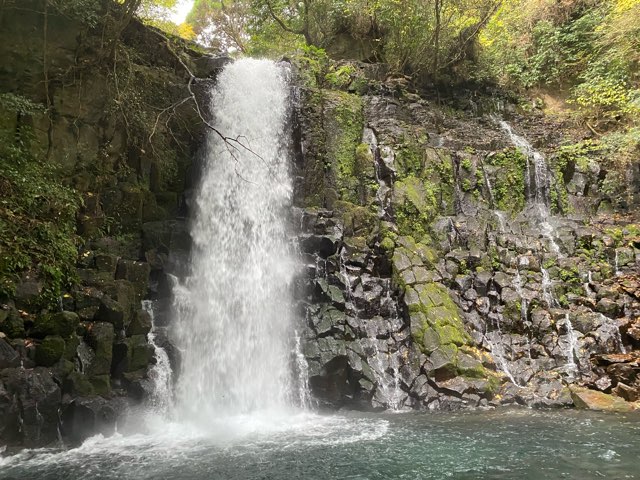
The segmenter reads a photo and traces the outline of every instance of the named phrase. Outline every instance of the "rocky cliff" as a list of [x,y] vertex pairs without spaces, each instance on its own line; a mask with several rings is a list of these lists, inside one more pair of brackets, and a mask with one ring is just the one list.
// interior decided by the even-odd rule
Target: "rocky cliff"
[[428,92],[412,89],[406,78],[388,76],[381,66],[342,63],[303,77],[299,106],[298,198],[301,245],[307,267],[301,287],[305,353],[309,363],[311,387],[320,404],[328,407],[450,409],[518,404],[538,406],[585,406],[579,399],[585,387],[632,402],[638,401],[639,232],[637,222],[639,175],[637,163],[621,164],[596,147],[593,137],[543,115],[540,110],[519,107],[517,102],[478,86]]
[[[113,2],[96,2],[96,8],[76,9],[35,1],[4,2],[0,9],[0,82],[3,152],[0,175],[3,197],[1,210],[2,284],[0,307],[0,444],[38,446],[63,439],[74,441],[99,431],[110,432],[129,401],[141,401],[150,387],[149,370],[155,361],[153,347],[147,340],[152,318],[142,308],[141,299],[156,295],[165,269],[175,255],[186,254],[190,241],[184,225],[185,191],[189,189],[194,168],[192,160],[204,134],[203,116],[209,113],[208,100],[199,94],[220,68],[222,63],[132,19],[126,19]],[[57,192],[68,194],[71,213],[64,218],[52,208]],[[22,185],[35,184],[41,191],[25,189]],[[53,195],[46,189],[59,184]],[[36,178],[47,167],[45,179]],[[68,216],[70,228],[61,229]]]
[[[304,269],[296,285],[302,341],[312,394],[320,406],[332,408],[441,410],[514,404],[553,406],[615,404],[615,409],[630,409],[638,398],[639,297],[637,212],[640,184],[637,163],[620,163],[568,124],[553,122],[535,109],[526,112],[512,100],[479,87],[418,91],[406,78],[389,75],[384,65],[318,63],[308,57],[298,61],[294,132],[296,198],[293,218]],[[198,177],[197,155],[211,106],[201,94],[226,60],[214,58],[133,20],[125,21],[110,1],[93,11],[79,12],[32,0],[0,6],[0,134],[9,154],[2,157],[0,220],[1,271],[0,294],[0,440],[7,445],[40,446],[60,440],[77,441],[94,432],[111,433],[131,402],[143,402],[150,389],[155,347],[147,338],[152,319],[140,302],[146,298],[159,299],[156,342],[165,346],[174,364],[179,360],[166,335],[171,298],[169,273],[180,275],[191,243],[186,223],[189,191]]]

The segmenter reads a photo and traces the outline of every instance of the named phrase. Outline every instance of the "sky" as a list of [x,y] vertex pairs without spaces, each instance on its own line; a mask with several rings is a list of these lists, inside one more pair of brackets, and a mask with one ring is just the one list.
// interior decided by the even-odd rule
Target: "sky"
[[179,24],[183,23],[185,20],[187,15],[191,9],[194,2],[193,0],[178,0],[177,6],[175,7],[174,12],[171,16],[171,19],[174,23]]

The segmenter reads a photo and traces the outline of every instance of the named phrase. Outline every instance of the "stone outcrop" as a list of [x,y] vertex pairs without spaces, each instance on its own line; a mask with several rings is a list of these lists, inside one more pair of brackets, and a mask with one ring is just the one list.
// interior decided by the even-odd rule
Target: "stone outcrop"
[[[306,266],[301,292],[305,326],[302,337],[313,392],[321,405],[333,407],[450,409],[518,403],[533,406],[567,406],[575,403],[567,387],[580,385],[633,402],[638,395],[636,354],[620,355],[637,347],[639,230],[632,215],[638,204],[635,184],[615,184],[617,200],[604,185],[626,174],[609,168],[606,158],[594,157],[576,164],[555,152],[562,137],[562,125],[552,125],[540,115],[518,116],[512,106],[499,112],[483,94],[458,95],[439,105],[427,94],[418,95],[366,65],[354,65],[351,81],[337,86],[319,80],[306,86],[300,94],[297,203],[301,208],[293,225],[301,225],[299,241]],[[491,114],[504,116],[546,156],[544,172],[533,174],[533,150],[517,149],[501,124]],[[608,214],[613,207],[619,212],[617,218]]]
[[[135,20],[121,25],[114,1],[96,2],[82,11],[66,11],[64,4],[43,8],[45,1],[31,0],[0,7],[0,93],[20,97],[43,107],[28,114],[0,109],[0,128],[19,128],[31,132],[30,146],[35,157],[56,167],[58,174],[84,199],[77,218],[78,254],[75,285],[65,291],[55,306],[42,304],[48,286],[35,270],[26,272],[17,283],[14,295],[0,297],[0,445],[40,447],[60,441],[77,442],[94,433],[113,433],[117,417],[126,415],[128,401],[142,401],[149,390],[148,371],[155,361],[153,349],[147,340],[152,321],[140,302],[145,298],[168,297],[165,272],[186,256],[190,242],[185,225],[185,192],[191,187],[194,153],[202,144],[204,125],[192,106],[178,101],[189,97],[188,81],[198,96],[227,60],[193,51],[181,40],[169,38]],[[92,17],[93,8],[101,8],[99,15]],[[208,100],[202,110],[207,115]]]

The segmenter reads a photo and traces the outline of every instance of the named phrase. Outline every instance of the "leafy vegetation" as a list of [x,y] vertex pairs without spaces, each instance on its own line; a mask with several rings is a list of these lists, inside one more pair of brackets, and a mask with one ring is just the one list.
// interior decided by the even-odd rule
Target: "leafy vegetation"
[[640,90],[638,66],[640,61],[640,0],[568,0],[560,2],[549,0],[505,0],[480,36],[481,50],[479,66],[480,76],[497,79],[504,84],[520,87],[559,87],[569,91],[570,99],[585,116],[597,119],[636,121],[640,108]]
[[33,136],[28,121],[30,115],[44,110],[44,106],[36,104],[21,96],[5,93],[0,96],[0,253],[0,298],[12,296],[23,274],[30,274],[44,281],[39,303],[44,307],[55,303],[62,292],[74,281],[77,252],[75,229],[75,217],[82,201],[74,190],[64,185],[54,166],[47,162],[46,156],[35,151],[32,144]]

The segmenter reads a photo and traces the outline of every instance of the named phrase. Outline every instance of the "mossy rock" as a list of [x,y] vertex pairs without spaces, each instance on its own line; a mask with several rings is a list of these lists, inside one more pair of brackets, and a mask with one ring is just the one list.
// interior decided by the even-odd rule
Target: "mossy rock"
[[335,186],[341,198],[354,203],[358,203],[362,200],[359,196],[367,165],[366,159],[356,157],[356,150],[361,143],[362,134],[364,126],[363,106],[361,97],[344,92],[332,91],[324,91],[325,98],[324,123],[327,156],[335,179]]
[[103,396],[109,394],[111,390],[110,377],[109,375],[100,375],[96,376],[89,377],[89,381],[93,388],[94,393]]
[[151,315],[145,310],[138,310],[135,314],[126,331],[128,336],[137,335],[146,335],[151,331],[152,327],[152,322]]
[[6,334],[10,338],[24,338],[26,335],[24,321],[17,312],[12,310],[13,311],[9,311],[5,318],[0,322],[0,331]]
[[371,208],[359,206],[349,202],[339,201],[335,204],[335,208],[340,214],[342,218],[344,227],[344,235],[350,237],[360,236],[367,237],[374,232],[377,226],[378,220],[376,213],[371,210]]
[[46,314],[37,318],[31,333],[34,337],[41,338],[50,335],[58,335],[65,338],[69,337],[73,333],[74,333],[79,324],[79,316],[74,312],[65,312],[67,311],[53,314]]
[[425,353],[433,351],[435,345],[457,347],[469,344],[472,340],[465,330],[459,310],[451,298],[449,292],[443,285],[434,282],[408,287],[405,293],[405,299],[411,318],[411,330],[414,340]]
[[77,349],[80,342],[80,338],[76,334],[71,335],[65,339],[65,350],[63,354],[63,358],[70,361],[73,361],[77,354]]
[[126,338],[114,345],[113,352],[113,368],[112,372],[117,375],[127,372],[131,372],[147,368],[153,357],[154,353],[152,346],[148,344],[147,339],[145,335],[135,335],[129,338]]
[[65,379],[74,371],[76,365],[72,361],[62,358],[52,367],[52,372],[59,383],[62,384]]
[[86,376],[80,372],[74,371],[69,374],[66,378],[63,385],[63,391],[73,397],[79,397],[90,396],[94,394],[94,387]]
[[113,344],[115,336],[114,327],[111,323],[103,322],[96,322],[91,324],[85,337],[88,345],[91,347],[95,354],[88,368],[88,373],[93,376],[102,375],[110,373],[113,355]]
[[35,360],[37,365],[48,367],[52,366],[61,359],[65,350],[65,341],[61,336],[56,335],[52,336],[48,336],[43,339],[41,343],[36,346],[35,355]]

